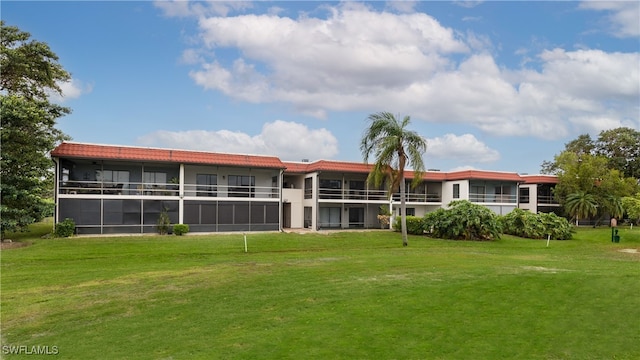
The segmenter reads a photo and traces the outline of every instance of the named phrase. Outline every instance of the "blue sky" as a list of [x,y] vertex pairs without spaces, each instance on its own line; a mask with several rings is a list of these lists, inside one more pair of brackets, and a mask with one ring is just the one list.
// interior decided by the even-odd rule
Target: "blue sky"
[[587,132],[596,138],[599,131],[624,126],[640,129],[640,3],[635,1],[603,2],[504,2],[500,1],[434,2],[325,2],[321,1],[197,2],[172,1],[104,2],[79,1],[60,2],[2,1],[1,18],[49,45],[72,76],[72,82],[62,84],[65,96],[53,98],[74,111],[59,121],[59,128],[78,142],[192,149],[224,152],[276,155],[284,160],[319,159],[362,161],[359,144],[369,114],[381,111],[412,116],[411,128],[427,139],[426,167],[446,171],[469,168],[538,174],[541,163],[564,149],[564,144]]

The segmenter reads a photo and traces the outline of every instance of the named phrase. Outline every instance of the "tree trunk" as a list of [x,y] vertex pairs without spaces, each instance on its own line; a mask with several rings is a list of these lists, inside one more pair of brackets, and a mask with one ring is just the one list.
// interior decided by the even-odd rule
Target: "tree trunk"
[[401,228],[403,245],[404,247],[408,246],[407,226],[406,221],[406,213],[405,190],[405,181],[403,176],[401,179],[400,185],[401,207]]

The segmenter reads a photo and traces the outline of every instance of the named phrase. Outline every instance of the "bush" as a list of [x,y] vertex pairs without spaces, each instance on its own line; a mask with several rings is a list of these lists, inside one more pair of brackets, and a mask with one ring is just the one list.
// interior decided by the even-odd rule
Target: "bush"
[[567,240],[571,239],[575,230],[573,225],[565,218],[559,216],[554,213],[539,213],[538,215],[540,216],[544,225],[547,230],[547,233],[551,235],[551,239],[562,240]]
[[[407,230],[407,234],[418,235],[424,235],[424,226],[423,219],[415,216],[406,216]],[[401,216],[397,216],[394,221],[394,231],[401,231],[402,228],[401,223]]]
[[75,232],[75,228],[76,226],[75,222],[71,219],[67,217],[64,221],[57,223],[55,227],[54,234],[57,237],[68,237],[72,236]]
[[522,209],[516,208],[508,214],[501,217],[501,221],[503,229],[503,233],[526,238],[537,239],[545,239],[549,234],[552,239],[561,240],[571,239],[573,231],[572,225],[564,218],[560,217],[553,213],[540,213],[536,214]]
[[173,226],[173,233],[178,236],[181,236],[189,232],[189,226],[186,224],[177,224]]
[[168,233],[169,232],[170,224],[170,219],[169,217],[166,209],[163,209],[159,216],[158,220],[157,221],[157,230],[160,235],[164,235]]
[[439,238],[448,239],[481,240],[492,240],[499,237],[501,230],[500,223],[496,214],[489,209],[483,206],[475,204],[465,200],[458,200],[450,203],[448,209],[439,209],[433,212],[426,214],[423,219],[425,231],[431,236]]
[[500,218],[503,229],[503,233],[526,238],[540,239],[546,237],[546,229],[539,216],[529,211],[517,208]]

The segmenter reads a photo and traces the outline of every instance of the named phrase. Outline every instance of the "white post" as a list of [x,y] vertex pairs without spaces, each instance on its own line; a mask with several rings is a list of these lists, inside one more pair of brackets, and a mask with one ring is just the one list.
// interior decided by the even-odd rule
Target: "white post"
[[548,234],[547,243],[547,245],[545,246],[549,247],[550,235],[551,234]]
[[247,240],[246,233],[243,233],[244,237],[244,244],[245,252],[246,254],[248,250],[247,247]]
[[179,186],[178,190],[179,200],[179,223],[182,224],[184,223],[184,193],[185,171],[185,167],[183,163],[180,164],[179,173]]

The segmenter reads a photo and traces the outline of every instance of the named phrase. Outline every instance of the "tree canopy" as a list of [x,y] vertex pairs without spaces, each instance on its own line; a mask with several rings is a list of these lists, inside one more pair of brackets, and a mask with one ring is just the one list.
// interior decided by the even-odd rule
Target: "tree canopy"
[[405,166],[410,165],[414,172],[413,186],[417,185],[421,180],[424,167],[422,156],[427,147],[426,140],[417,133],[406,128],[410,123],[410,116],[405,116],[401,121],[389,112],[379,112],[368,116],[369,125],[362,138],[360,148],[366,163],[372,155],[375,159],[373,168],[368,177],[367,182],[375,186],[379,186],[387,179],[390,191],[400,187],[402,232],[403,246],[408,246],[406,219],[405,184]]
[[640,132],[630,128],[616,128],[618,129],[607,130],[601,132],[598,139],[595,144],[595,150],[598,155],[605,156],[609,161],[609,167],[618,170],[627,177],[640,178]]
[[559,183],[555,186],[554,194],[557,200],[562,204],[569,215],[582,219],[597,215],[601,218],[606,215],[617,217],[622,217],[624,210],[621,199],[637,192],[639,187],[637,176],[640,172],[640,132],[629,128],[619,128],[601,132],[597,141],[593,141],[590,136],[585,134],[566,144],[564,151],[556,155],[553,162],[544,162],[542,166],[542,172],[558,175]]
[[6,232],[23,230],[30,224],[51,214],[52,203],[46,199],[51,197],[53,189],[50,183],[52,163],[48,155],[58,142],[67,137],[55,127],[58,118],[69,113],[70,109],[48,102],[48,93],[53,92],[62,93],[58,83],[70,80],[70,74],[64,70],[58,62],[58,58],[49,48],[47,44],[30,39],[30,34],[1,22],[0,61],[1,81],[0,108],[2,123],[1,141],[0,186],[2,200],[0,205],[2,233],[2,239]]
[[[585,156],[604,156],[607,160],[607,167],[611,169],[615,169],[621,172],[624,177],[629,177],[640,178],[640,131],[625,127],[621,127],[600,132],[599,137],[594,141],[589,134],[583,134],[566,144],[564,152],[568,152],[576,154],[579,159]],[[553,162],[545,161],[542,165],[542,173],[555,174],[562,170],[556,158]]]

